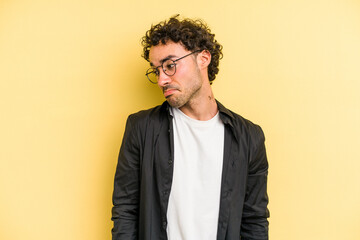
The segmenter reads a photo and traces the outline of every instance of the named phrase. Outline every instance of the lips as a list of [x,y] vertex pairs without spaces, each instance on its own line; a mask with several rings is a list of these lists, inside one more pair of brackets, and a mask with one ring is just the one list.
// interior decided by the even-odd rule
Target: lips
[[171,87],[167,86],[169,87],[164,87],[163,89],[163,93],[165,98],[169,97],[177,91],[178,91],[178,89],[173,87]]
[[169,89],[164,91],[163,90],[165,98],[169,97],[170,96],[176,91],[178,90],[175,89]]

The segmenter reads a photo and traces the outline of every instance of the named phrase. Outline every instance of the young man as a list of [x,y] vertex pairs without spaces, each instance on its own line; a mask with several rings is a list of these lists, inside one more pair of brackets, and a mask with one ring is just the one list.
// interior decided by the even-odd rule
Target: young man
[[127,121],[115,176],[112,217],[114,224],[112,231],[113,240],[141,239],[168,240],[263,240],[268,239],[267,179],[268,165],[264,143],[264,136],[261,128],[226,108],[214,98],[211,85],[217,73],[222,47],[215,39],[209,28],[201,21],[188,19],[181,20],[176,16],[152,27],[143,38],[144,58],[151,63],[146,75],[150,81],[158,84],[166,99],[162,105],[130,115]]

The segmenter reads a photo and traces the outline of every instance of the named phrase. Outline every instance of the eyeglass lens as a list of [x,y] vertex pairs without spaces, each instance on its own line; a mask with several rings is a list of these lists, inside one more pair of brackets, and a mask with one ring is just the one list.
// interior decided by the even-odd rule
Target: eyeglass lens
[[[176,72],[176,64],[175,62],[193,54],[199,52],[203,50],[197,50],[195,51],[190,53],[186,55],[175,60],[168,59],[164,61],[161,65],[161,67],[164,73],[168,76],[173,76]],[[155,84],[159,81],[158,80],[160,73],[160,69],[159,71],[160,66],[156,68],[151,68],[147,70],[146,75],[147,77],[150,81],[151,82]]]
[[[164,61],[161,66],[164,73],[168,76],[172,76],[175,74],[176,70],[176,65],[174,61],[170,59],[169,59],[165,61]],[[149,68],[146,74],[149,80],[153,83],[157,83],[158,82],[159,74],[160,76],[159,68],[155,69],[151,68],[150,70]]]

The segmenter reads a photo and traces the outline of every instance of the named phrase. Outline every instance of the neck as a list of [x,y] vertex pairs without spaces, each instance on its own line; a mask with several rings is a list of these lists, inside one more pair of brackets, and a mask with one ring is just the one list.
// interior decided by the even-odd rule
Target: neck
[[203,93],[199,93],[198,97],[194,98],[185,105],[179,108],[183,113],[192,118],[198,120],[204,121],[212,119],[217,113],[218,111],[217,105],[212,91],[210,85],[205,90]]

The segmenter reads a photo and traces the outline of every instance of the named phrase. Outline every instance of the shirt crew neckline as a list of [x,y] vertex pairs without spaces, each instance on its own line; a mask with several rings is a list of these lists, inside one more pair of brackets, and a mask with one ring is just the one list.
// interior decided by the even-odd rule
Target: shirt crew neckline
[[220,120],[219,111],[215,114],[215,116],[208,120],[200,120],[194,119],[190,117],[181,111],[180,109],[171,107],[172,112],[174,116],[177,115],[189,123],[195,126],[202,127],[207,127],[212,125]]

